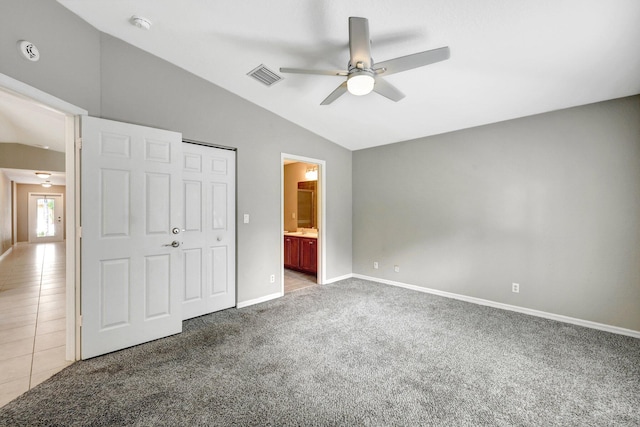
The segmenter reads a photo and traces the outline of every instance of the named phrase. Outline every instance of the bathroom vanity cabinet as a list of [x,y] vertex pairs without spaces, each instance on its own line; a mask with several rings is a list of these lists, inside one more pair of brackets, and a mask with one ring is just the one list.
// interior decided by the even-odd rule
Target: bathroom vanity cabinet
[[313,238],[284,235],[284,267],[313,274],[317,274],[317,239]]

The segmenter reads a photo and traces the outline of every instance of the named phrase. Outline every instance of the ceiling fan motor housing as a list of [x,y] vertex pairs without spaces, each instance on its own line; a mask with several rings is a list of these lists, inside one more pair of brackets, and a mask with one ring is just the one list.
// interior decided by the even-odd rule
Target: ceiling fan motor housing
[[368,19],[360,17],[349,17],[349,43],[350,59],[347,65],[347,71],[339,70],[320,70],[289,68],[280,68],[281,72],[290,73],[338,76],[347,76],[347,81],[342,83],[322,101],[321,105],[328,105],[347,92],[360,96],[365,95],[373,91],[395,102],[402,100],[405,96],[401,91],[385,80],[386,76],[420,67],[448,59],[450,56],[449,47],[444,47],[416,53],[380,62],[376,69],[371,54],[371,41],[369,35]]

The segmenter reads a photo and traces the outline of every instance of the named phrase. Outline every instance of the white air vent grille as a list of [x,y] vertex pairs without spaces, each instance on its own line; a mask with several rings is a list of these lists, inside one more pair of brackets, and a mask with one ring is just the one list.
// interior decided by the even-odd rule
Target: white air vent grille
[[283,79],[283,78],[262,64],[251,71],[247,75],[252,77],[264,84],[270,86],[274,84]]

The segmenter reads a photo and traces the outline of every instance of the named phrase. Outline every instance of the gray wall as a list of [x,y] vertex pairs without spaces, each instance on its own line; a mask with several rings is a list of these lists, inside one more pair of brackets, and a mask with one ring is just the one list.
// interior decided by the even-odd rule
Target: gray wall
[[[92,115],[99,116],[100,90],[100,33],[85,22],[54,1],[32,0],[0,0],[0,72],[86,110]],[[22,58],[16,46],[18,40],[27,40],[35,44],[39,50],[42,59],[35,63]]]
[[[353,153],[353,272],[360,273],[619,326],[640,330],[640,124],[638,96]],[[238,147],[238,214],[251,213],[251,223],[238,225],[238,278],[240,302],[277,292],[280,286],[268,284],[268,275],[280,272],[280,151],[327,161],[328,278],[352,272],[352,153],[277,116],[161,60],[95,30],[55,2],[35,0],[0,0],[0,71],[89,111],[91,115],[180,131],[187,138]],[[14,43],[21,38],[32,41],[40,48],[42,59],[34,64],[19,57]],[[521,293],[512,295],[509,288],[513,281],[521,283]],[[370,268],[373,261],[381,262],[379,271]],[[393,264],[401,265],[401,273],[392,273]]]
[[[89,111],[90,115],[182,132],[186,138],[238,148],[237,191],[238,220],[245,212],[251,215],[251,224],[238,223],[238,298],[241,302],[280,292],[281,203],[280,198],[281,152],[325,160],[327,173],[327,277],[332,278],[351,273],[351,215],[351,152],[330,142],[183,70],[116,39],[102,34],[53,1],[23,0],[0,0],[0,72],[8,75]],[[25,38],[38,46],[42,59],[35,64],[18,57],[16,41]],[[277,274],[276,284],[269,284],[270,274]],[[247,84],[258,84],[248,79]]]
[[[326,161],[327,180],[327,278],[332,278],[351,273],[352,235],[351,152],[241,98],[160,59],[110,36],[102,35],[102,117],[182,132],[184,138],[237,148],[238,265],[238,298],[241,302],[280,292],[280,248],[282,240],[281,219],[281,152],[309,157]],[[250,224],[242,224],[242,216],[246,213],[250,214]],[[269,284],[270,274],[276,274],[276,283]],[[247,84],[258,84],[248,79]]]
[[[354,273],[362,274],[632,329],[640,331],[640,96],[634,96],[411,141],[353,152]],[[511,282],[520,283],[520,294],[511,293]],[[373,260],[380,263],[379,271],[372,268]],[[392,272],[395,264],[400,265],[400,273]]]

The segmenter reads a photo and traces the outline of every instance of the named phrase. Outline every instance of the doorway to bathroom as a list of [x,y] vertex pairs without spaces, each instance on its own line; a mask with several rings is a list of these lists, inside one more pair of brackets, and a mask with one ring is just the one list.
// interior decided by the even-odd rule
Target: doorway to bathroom
[[282,154],[282,238],[281,242],[282,264],[282,294],[288,293],[323,283],[324,277],[324,261],[323,238],[325,234],[324,219],[324,190],[323,186],[324,166],[324,161],[297,156]]

